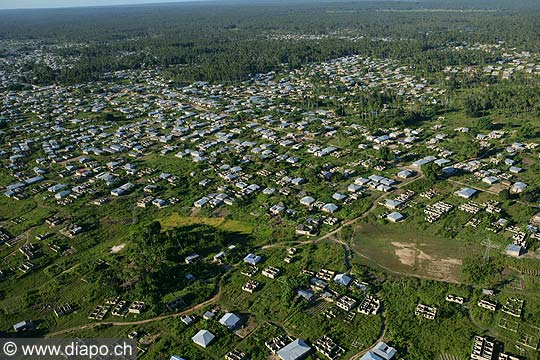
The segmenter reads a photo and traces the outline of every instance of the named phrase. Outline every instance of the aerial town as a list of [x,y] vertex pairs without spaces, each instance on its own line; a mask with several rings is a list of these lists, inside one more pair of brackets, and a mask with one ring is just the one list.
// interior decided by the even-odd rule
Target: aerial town
[[[54,72],[73,71],[88,45],[81,41],[5,37],[0,43],[0,258],[0,337],[135,338],[139,358],[181,360],[214,359],[241,360],[253,359],[458,360],[540,360],[540,129],[534,100],[528,100],[531,109],[517,116],[519,89],[498,103],[472,97],[480,91],[504,93],[497,88],[520,82],[533,86],[540,81],[540,53],[502,41],[450,42],[436,51],[458,57],[465,53],[481,59],[425,72],[410,59],[355,53],[252,73],[238,81],[195,80],[179,82],[165,66],[146,66],[103,70],[98,79],[71,82],[35,83],[37,63]],[[261,38],[285,47],[329,41],[394,46],[410,40],[393,36],[376,37],[348,28],[336,32],[279,31]],[[115,56],[129,58],[134,51],[127,46]]]

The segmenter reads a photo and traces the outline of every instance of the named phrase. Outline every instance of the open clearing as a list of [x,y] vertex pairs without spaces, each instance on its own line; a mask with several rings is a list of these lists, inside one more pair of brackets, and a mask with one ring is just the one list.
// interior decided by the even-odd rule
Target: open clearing
[[425,232],[421,232],[402,223],[389,225],[371,224],[360,224],[356,227],[355,236],[351,247],[364,258],[392,272],[428,277],[453,282],[459,281],[460,269],[466,250],[465,245],[459,241],[441,238]]
[[250,224],[243,222],[234,220],[230,220],[220,217],[215,218],[201,217],[186,217],[178,213],[174,213],[166,218],[161,220],[160,222],[163,227],[170,228],[199,224],[203,224],[215,227],[225,231],[247,234],[252,232],[253,228]]

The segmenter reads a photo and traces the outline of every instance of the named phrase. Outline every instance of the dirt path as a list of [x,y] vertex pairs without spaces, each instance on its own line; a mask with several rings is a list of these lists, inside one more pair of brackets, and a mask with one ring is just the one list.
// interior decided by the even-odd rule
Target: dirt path
[[[296,243],[298,245],[304,245],[312,243],[316,243],[328,239],[337,234],[345,227],[349,226],[366,217],[375,209],[380,201],[381,200],[393,194],[395,192],[387,192],[389,193],[384,193],[377,197],[366,211],[357,217],[347,221],[335,229],[316,239],[307,240]],[[411,184],[424,178],[424,174],[420,174],[419,176],[412,180],[407,182],[400,183],[395,189],[400,189],[405,186]],[[264,249],[286,246],[287,245],[277,243],[264,246],[261,248]]]
[[81,330],[90,329],[100,326],[129,326],[145,324],[163,320],[169,318],[177,317],[187,315],[200,309],[208,305],[215,303],[219,298],[221,294],[221,287],[217,294],[211,298],[190,308],[177,313],[169,314],[147,319],[137,321],[123,322],[112,322],[106,321],[96,322],[62,330],[47,334],[45,338],[54,337],[68,333]]
[[357,360],[361,358],[362,356],[384,339],[386,332],[386,323],[384,313],[382,315],[382,319],[381,328],[379,336],[371,345],[350,357],[349,360]]
[[[444,279],[400,271],[396,271],[383,265],[366,255],[354,249],[351,245],[353,238],[349,239],[349,243],[339,239],[339,232],[345,227],[353,224],[369,215],[377,206],[380,201],[393,193],[394,192],[382,194],[374,200],[369,209],[359,216],[355,218],[345,222],[340,226],[332,231],[324,235],[317,238],[302,241],[293,243],[296,245],[304,245],[317,243],[327,239],[343,246],[346,258],[349,262],[354,254],[376,264],[382,269],[392,274],[409,276],[427,280],[444,281],[450,283],[460,284],[462,283],[456,280]],[[260,249],[265,249],[290,246],[290,244],[276,243],[264,246]],[[397,187],[398,189],[419,180],[424,178],[423,174],[418,177],[406,183],[402,183]]]
[[[337,234],[345,227],[353,224],[361,219],[362,219],[369,215],[376,207],[378,202],[383,198],[389,195],[389,193],[381,195],[375,199],[369,209],[361,215],[345,222],[337,228],[326,234],[315,239],[301,241],[294,244],[299,245],[304,245],[308,244],[315,243],[328,239]],[[285,244],[277,243],[274,244],[266,245],[261,248],[265,249],[286,246]]]
[[351,251],[348,245],[346,244],[342,244],[345,256],[345,263],[347,271],[350,271],[352,267],[351,264],[351,260],[352,256]]

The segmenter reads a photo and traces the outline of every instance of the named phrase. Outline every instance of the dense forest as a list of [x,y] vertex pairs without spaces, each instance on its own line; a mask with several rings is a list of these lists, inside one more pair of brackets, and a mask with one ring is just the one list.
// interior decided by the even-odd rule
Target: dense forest
[[[419,72],[434,72],[450,65],[479,64],[495,60],[494,54],[469,51],[450,51],[447,47],[451,45],[503,42],[508,45],[531,51],[540,51],[540,31],[536,25],[540,17],[540,4],[535,1],[522,1],[499,0],[495,1],[367,1],[341,3],[335,2],[262,2],[255,4],[246,2],[169,4],[165,5],[28,11],[4,11],[0,13],[0,37],[5,43],[0,49],[0,56],[10,56],[9,40],[38,40],[46,50],[62,56],[72,56],[78,59],[73,66],[54,69],[45,64],[27,63],[24,67],[29,73],[27,81],[35,84],[72,83],[103,78],[105,72],[133,68],[163,67],[179,83],[201,80],[222,82],[244,80],[251,74],[279,69],[284,64],[294,69],[306,63],[325,60],[354,53],[381,58],[398,58],[406,64],[415,66]],[[280,36],[284,34],[333,35],[315,40],[302,38],[284,41]],[[71,43],[75,46],[54,47],[58,42]]]

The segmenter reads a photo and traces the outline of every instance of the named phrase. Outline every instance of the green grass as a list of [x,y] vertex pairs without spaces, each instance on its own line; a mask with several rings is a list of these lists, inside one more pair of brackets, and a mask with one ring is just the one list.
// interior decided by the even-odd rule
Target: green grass
[[165,228],[171,228],[190,225],[202,224],[215,227],[225,231],[246,234],[252,233],[253,229],[249,223],[233,220],[228,220],[224,218],[216,217],[212,218],[206,217],[186,217],[178,213],[174,213],[160,221]]
[[466,252],[464,244],[457,240],[438,236],[430,231],[419,231],[415,224],[407,223],[406,219],[404,223],[392,224],[362,223],[356,226],[352,249],[356,251],[360,260],[365,260],[367,264],[374,264],[392,272],[443,279],[449,281],[459,281],[460,263]]

